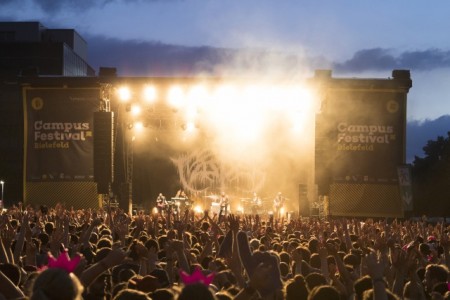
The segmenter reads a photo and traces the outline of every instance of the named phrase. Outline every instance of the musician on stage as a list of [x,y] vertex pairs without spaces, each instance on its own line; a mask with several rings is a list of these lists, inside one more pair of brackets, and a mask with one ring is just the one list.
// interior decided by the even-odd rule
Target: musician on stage
[[283,208],[285,199],[281,192],[278,192],[276,196],[273,201],[274,211],[274,217],[278,219],[279,218],[281,217],[281,209]]
[[166,212],[168,204],[165,196],[161,193],[160,193],[157,198],[156,201],[156,205],[158,212],[162,217],[163,213],[164,212]]
[[188,199],[188,197],[184,190],[183,189],[179,189],[181,190],[178,190],[176,195],[175,198],[181,198]]
[[261,199],[255,191],[253,194],[253,197],[251,201],[251,211],[253,215],[259,214],[258,213],[258,211],[261,207],[262,203]]
[[225,193],[226,192],[222,192],[219,198],[220,211],[219,214],[219,221],[221,216],[222,216],[226,217],[228,213],[229,198],[228,197]]

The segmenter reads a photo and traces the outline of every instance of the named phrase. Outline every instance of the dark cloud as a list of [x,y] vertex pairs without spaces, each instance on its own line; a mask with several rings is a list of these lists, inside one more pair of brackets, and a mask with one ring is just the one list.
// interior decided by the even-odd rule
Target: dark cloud
[[[450,67],[450,51],[431,49],[419,51],[409,51],[394,55],[394,50],[381,48],[365,49],[357,51],[351,59],[341,62],[331,62],[323,57],[305,57],[295,54],[269,51],[262,49],[239,49],[208,47],[202,46],[192,47],[177,45],[172,45],[156,42],[126,41],[101,37],[86,37],[90,54],[89,60],[94,67],[109,65],[114,65],[127,74],[136,73],[135,75],[173,75],[179,72],[193,74],[197,72],[216,73],[225,70],[239,70],[245,68],[251,71],[274,69],[282,70],[288,75],[300,69],[332,69],[333,73],[343,75],[374,71],[391,71],[395,69],[408,69],[414,71],[426,71],[434,69]],[[107,48],[107,55],[104,54]]]
[[[42,9],[45,13],[50,14],[57,12],[61,10],[70,10],[83,11],[104,6],[114,2],[143,2],[170,1],[168,0],[32,0],[32,2]],[[16,5],[20,2],[25,5],[27,1],[21,0],[0,0],[0,7],[3,5],[15,4]]]
[[423,51],[405,52],[399,56],[398,60],[400,67],[406,67],[410,69],[421,70],[427,70],[450,67],[450,51],[445,51],[437,49],[430,49]]
[[102,7],[107,4],[115,0],[96,0],[90,1],[68,0],[33,0],[37,5],[41,7],[44,12],[48,13],[52,13],[57,12],[61,10],[87,10],[91,8],[98,7]]
[[450,67],[450,51],[445,51],[437,49],[431,49],[420,51],[410,51],[404,52],[396,56],[392,54],[393,51],[389,49],[376,48],[357,51],[351,59],[343,62],[336,62],[332,68],[338,72],[347,73],[370,71],[380,71],[396,69],[408,69],[418,71],[423,71],[440,68],[446,68]]
[[[89,57],[88,61],[97,71],[99,67],[116,67],[120,76],[189,76],[198,74],[213,75],[225,75],[240,72],[252,73],[265,71],[267,73],[278,71],[288,75],[298,73],[300,69],[305,69],[305,58],[294,54],[268,51],[263,49],[240,49],[209,47],[205,46],[192,47],[166,44],[159,42],[125,41],[96,36],[84,36],[88,43]],[[307,69],[312,69],[327,65],[326,59],[320,57],[308,58]]]
[[339,72],[360,72],[370,70],[377,70],[375,71],[390,69],[397,65],[396,58],[389,54],[389,50],[384,49],[380,48],[376,48],[372,49],[367,49],[356,52],[352,58],[342,63],[337,63],[334,65],[334,69]]
[[[41,8],[45,13],[50,14],[57,12],[61,10],[71,10],[82,11],[87,10],[91,8],[97,7],[101,7],[110,2],[116,1],[114,0],[95,0],[89,1],[67,0],[31,0],[34,4]],[[21,5],[28,5],[27,1],[23,0],[0,0],[0,7],[10,5],[14,5],[18,7]]]
[[[286,74],[293,73],[300,68],[308,68],[312,70],[324,68],[333,68],[327,60],[322,57],[311,57],[305,58],[293,54],[275,53],[258,49],[237,49],[206,47],[190,47],[164,44],[159,42],[122,41],[115,39],[109,39],[96,36],[87,38],[89,45],[89,60],[96,70],[101,66],[117,67],[120,76],[189,76],[201,73],[209,75],[221,75],[222,71],[238,70],[252,70],[264,74],[270,70],[275,62]],[[449,52],[438,50],[407,52],[395,57],[387,50],[378,48],[358,51],[352,59],[339,65],[335,63],[334,67],[339,66],[341,72],[344,70],[350,72],[375,70],[380,71],[402,68],[417,70],[427,70],[431,68],[449,67],[448,58]],[[407,123],[407,162],[413,162],[415,156],[424,157],[423,148],[429,140],[434,140],[439,136],[445,136],[450,127],[450,115],[446,115],[437,119],[421,121],[411,121]]]
[[[68,10],[83,11],[104,6],[114,2],[138,2],[144,0],[30,0],[34,3],[44,11],[45,13],[50,14],[64,10]],[[0,0],[0,6],[12,4],[16,5],[19,3],[25,5],[27,1],[21,0]],[[146,0],[149,1],[164,1],[162,0]]]
[[415,156],[424,157],[423,147],[426,145],[429,140],[436,140],[438,136],[442,136],[446,137],[447,133],[450,129],[450,115],[445,115],[433,120],[417,121],[411,121],[407,123],[407,162],[413,162]]

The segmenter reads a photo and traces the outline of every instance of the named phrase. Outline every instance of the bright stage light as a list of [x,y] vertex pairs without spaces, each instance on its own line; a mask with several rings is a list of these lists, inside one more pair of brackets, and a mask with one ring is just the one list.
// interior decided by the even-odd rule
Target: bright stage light
[[198,214],[202,213],[203,211],[202,207],[200,205],[196,205],[194,208],[194,212]]
[[149,103],[153,103],[156,100],[157,94],[156,88],[154,86],[146,85],[144,88],[143,93],[143,97],[145,101]]
[[301,111],[308,112],[310,111],[312,106],[313,100],[312,94],[310,90],[304,87],[300,87],[296,86],[295,87],[291,87],[286,89],[286,105],[288,105],[287,109],[292,110],[297,110]]
[[185,129],[188,133],[192,133],[195,129],[195,123],[191,121],[190,121],[188,122],[187,122],[185,126],[186,126],[186,129]]
[[294,112],[290,114],[291,122],[291,126],[293,133],[302,133],[304,130],[306,126],[307,121],[306,119],[307,117],[305,113],[301,112]]
[[206,87],[202,85],[198,85],[194,86],[189,90],[187,98],[190,105],[199,107],[203,106],[206,102],[208,98],[208,93]]
[[138,121],[140,122],[135,122],[134,127],[135,130],[138,131],[142,131],[144,127],[143,122]]
[[124,86],[118,88],[117,93],[119,98],[122,102],[126,102],[130,100],[131,98],[131,91],[128,87]]
[[185,99],[184,100],[185,96],[183,90],[178,86],[175,86],[171,87],[168,93],[168,100],[169,104],[173,106],[175,108],[180,108],[182,105]]
[[212,97],[214,102],[221,104],[225,104],[229,101],[232,101],[237,98],[238,94],[237,88],[234,86],[228,84],[217,87]]
[[133,116],[136,116],[140,114],[141,112],[141,107],[139,105],[135,104],[134,103],[131,107],[130,111]]

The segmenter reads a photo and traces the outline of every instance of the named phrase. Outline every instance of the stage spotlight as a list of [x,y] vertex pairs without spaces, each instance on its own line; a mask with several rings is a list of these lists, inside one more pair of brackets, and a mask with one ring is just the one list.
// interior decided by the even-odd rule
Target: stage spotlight
[[194,208],[195,213],[199,214],[203,212],[203,210],[201,206],[200,205],[196,205]]
[[181,124],[181,128],[185,131],[189,133],[193,132],[195,130],[196,126],[195,122],[189,121],[188,122]]
[[139,131],[143,130],[144,125],[143,124],[143,123],[139,121],[140,122],[136,122],[134,126],[135,130]]
[[144,98],[147,102],[152,103],[156,100],[157,94],[156,88],[154,86],[146,85],[144,88],[143,94]]
[[135,104],[131,106],[131,114],[134,116],[136,116],[140,114],[141,110],[140,106]]
[[125,86],[121,87],[119,87],[117,91],[119,98],[122,102],[126,102],[130,100],[131,98],[131,92],[129,88]]
[[183,103],[184,98],[184,94],[182,89],[178,86],[174,86],[170,88],[168,95],[168,101],[171,106],[173,106],[174,109],[177,109],[181,107]]
[[157,207],[153,207],[152,212],[155,216],[156,215],[158,214],[158,208]]

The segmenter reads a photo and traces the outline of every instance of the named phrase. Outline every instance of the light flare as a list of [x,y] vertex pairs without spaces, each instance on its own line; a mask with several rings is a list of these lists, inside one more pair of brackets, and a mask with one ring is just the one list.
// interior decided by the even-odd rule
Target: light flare
[[145,85],[143,91],[143,99],[148,103],[152,103],[156,100],[157,96],[157,91],[155,87],[151,85]]
[[196,205],[194,208],[194,212],[198,214],[199,214],[203,213],[203,209],[200,205]]
[[130,109],[131,114],[134,116],[138,116],[141,112],[142,111],[141,107],[137,104],[133,104]]
[[120,101],[121,100],[123,102],[128,102],[131,98],[132,94],[130,88],[126,86],[122,86],[117,89],[117,93]]
[[168,96],[168,101],[170,105],[177,109],[181,107],[182,107],[185,97],[183,89],[179,86],[173,86],[169,89]]
[[144,127],[143,122],[139,121],[134,123],[134,127],[135,131],[140,132],[144,129]]

